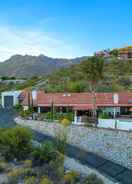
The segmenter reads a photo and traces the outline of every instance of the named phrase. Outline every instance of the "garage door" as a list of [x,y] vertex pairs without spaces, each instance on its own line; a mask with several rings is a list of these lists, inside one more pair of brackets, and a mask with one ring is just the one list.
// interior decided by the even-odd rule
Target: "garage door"
[[4,96],[4,107],[7,108],[12,108],[13,106],[13,96]]

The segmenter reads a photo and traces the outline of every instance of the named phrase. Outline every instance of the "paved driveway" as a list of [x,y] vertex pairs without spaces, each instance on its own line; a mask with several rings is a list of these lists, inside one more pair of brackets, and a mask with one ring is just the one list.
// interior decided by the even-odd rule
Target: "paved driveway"
[[4,109],[0,108],[0,127],[3,128],[7,127],[11,127],[15,125],[14,119],[16,116],[16,112],[15,114],[14,110]]

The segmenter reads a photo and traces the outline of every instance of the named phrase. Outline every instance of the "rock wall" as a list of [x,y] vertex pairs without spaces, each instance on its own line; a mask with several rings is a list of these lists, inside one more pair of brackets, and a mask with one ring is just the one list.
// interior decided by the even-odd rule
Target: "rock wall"
[[[73,125],[67,128],[68,136],[68,140],[70,144],[76,145],[76,146],[85,150],[93,152],[105,158],[115,162],[131,169],[132,169],[132,132],[130,131],[113,130],[109,129],[97,128],[89,128],[81,126],[77,126]],[[53,123],[48,123],[37,121],[26,120],[26,121],[19,118],[16,118],[16,122],[21,125],[28,126],[32,128],[33,129],[43,132],[43,133],[51,136],[55,136],[57,131],[62,131],[63,127],[61,125]]]

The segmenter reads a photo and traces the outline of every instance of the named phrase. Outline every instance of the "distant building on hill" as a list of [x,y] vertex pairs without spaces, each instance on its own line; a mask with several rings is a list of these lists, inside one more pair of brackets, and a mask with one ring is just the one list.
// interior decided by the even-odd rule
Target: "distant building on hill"
[[110,49],[105,49],[107,50],[104,50],[96,52],[95,53],[94,55],[97,56],[105,57],[106,58],[110,57]]
[[126,47],[118,49],[118,55],[120,59],[126,59],[124,60],[132,59],[132,46],[127,46],[129,47]]
[[23,79],[12,79],[4,80],[0,79],[0,83],[7,84],[12,84],[10,83],[15,84],[22,84],[27,81]]
[[117,49],[109,50],[111,49],[106,49],[101,51],[95,52],[95,54],[93,55],[97,56],[101,56],[105,58],[110,58],[108,57],[114,56],[118,58],[119,59],[127,60],[132,59],[132,46],[128,46],[126,47],[125,47]]

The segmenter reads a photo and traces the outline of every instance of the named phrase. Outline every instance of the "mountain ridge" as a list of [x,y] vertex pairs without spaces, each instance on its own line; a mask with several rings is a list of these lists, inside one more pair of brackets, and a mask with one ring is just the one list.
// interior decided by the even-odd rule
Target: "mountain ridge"
[[54,58],[43,55],[42,54],[38,56],[26,55],[21,55],[17,54],[12,56],[11,57],[3,62],[0,63],[0,76],[8,76],[23,77],[28,76],[26,77],[38,76],[48,74],[58,70],[62,68],[66,68],[70,66],[75,64],[79,64],[80,62],[86,58],[86,56],[69,59],[63,58]]

